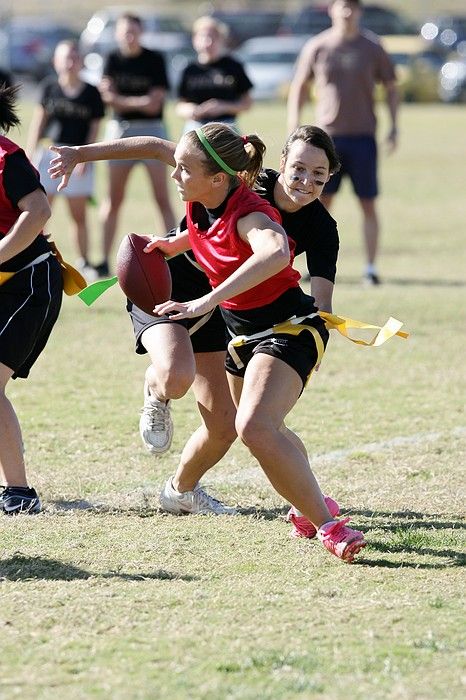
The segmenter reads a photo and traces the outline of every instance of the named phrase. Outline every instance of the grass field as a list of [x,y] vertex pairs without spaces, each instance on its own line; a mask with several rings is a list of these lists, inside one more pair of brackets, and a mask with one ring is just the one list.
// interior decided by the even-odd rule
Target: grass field
[[[356,565],[345,566],[314,542],[290,540],[285,520],[286,505],[276,496],[245,449],[238,443],[205,480],[210,490],[227,502],[241,506],[239,518],[175,517],[158,512],[158,490],[176,466],[182,446],[198,420],[191,394],[173,405],[176,430],[172,451],[156,460],[143,451],[137,430],[145,360],[132,352],[133,339],[120,291],[115,287],[90,310],[75,298],[67,298],[53,337],[27,383],[18,381],[9,390],[23,426],[30,480],[41,492],[46,510],[37,517],[0,518],[2,553],[0,564],[0,697],[219,700],[337,700],[458,700],[464,697],[464,473],[466,433],[464,419],[464,295],[466,284],[464,246],[464,159],[466,140],[464,107],[408,105],[401,111],[399,152],[381,161],[383,242],[380,264],[384,284],[374,290],[361,287],[362,256],[358,214],[349,188],[343,190],[334,213],[339,222],[341,253],[334,311],[380,324],[392,315],[404,321],[410,340],[393,339],[379,349],[364,349],[334,336],[321,368],[288,420],[304,439],[323,490],[339,500],[370,543]],[[269,145],[267,164],[276,166],[284,134],[283,105],[260,105],[243,119],[243,132],[259,131]],[[158,231],[143,174],[134,174],[119,233]],[[66,254],[70,254],[65,207],[57,201],[49,229]],[[90,212],[97,260],[99,232],[95,208]],[[24,105],[24,128],[16,138],[24,142],[31,105]],[[105,165],[99,165],[99,199],[104,191]],[[174,138],[180,129],[169,113]]]

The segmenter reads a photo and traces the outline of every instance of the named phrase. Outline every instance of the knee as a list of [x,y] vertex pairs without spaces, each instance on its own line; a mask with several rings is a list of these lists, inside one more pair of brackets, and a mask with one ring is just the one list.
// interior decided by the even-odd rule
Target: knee
[[177,368],[162,368],[155,370],[151,368],[152,371],[148,371],[146,377],[152,393],[157,396],[167,399],[178,399],[184,396],[188,391],[194,380],[194,374],[187,369]]
[[230,446],[235,440],[237,436],[234,415],[230,417],[224,416],[216,417],[212,415],[205,422],[210,438],[219,443]]
[[268,435],[269,434],[264,424],[254,416],[249,415],[245,416],[238,414],[236,419],[235,426],[237,434],[241,440],[250,450],[254,454],[259,450],[267,443]]

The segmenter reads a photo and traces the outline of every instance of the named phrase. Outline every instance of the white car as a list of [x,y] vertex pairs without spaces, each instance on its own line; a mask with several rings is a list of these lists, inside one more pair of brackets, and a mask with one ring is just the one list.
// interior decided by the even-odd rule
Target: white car
[[252,93],[253,98],[257,100],[263,100],[281,98],[285,98],[293,75],[297,58],[302,47],[309,37],[305,36],[283,36],[258,37],[246,41],[236,50],[235,55],[242,63],[249,78],[254,86]]

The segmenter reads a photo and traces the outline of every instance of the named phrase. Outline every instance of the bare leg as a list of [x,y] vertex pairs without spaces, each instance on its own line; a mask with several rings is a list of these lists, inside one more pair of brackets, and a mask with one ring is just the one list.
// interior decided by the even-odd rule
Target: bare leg
[[154,161],[146,164],[150,179],[154,196],[164,222],[164,230],[169,231],[176,226],[176,221],[170,201],[167,181],[166,166],[158,162]]
[[124,198],[125,189],[132,165],[122,164],[109,166],[109,186],[108,195],[101,208],[100,214],[103,227],[103,252],[105,260],[109,258],[116,232],[119,211]]
[[[258,353],[249,362],[243,384],[237,413],[236,424],[238,435],[258,461],[277,492],[297,508],[318,528],[323,524],[333,520],[324,502],[320,488],[310,468],[307,458],[297,442],[289,438],[287,432],[282,429],[284,419],[296,402],[302,387],[301,379],[296,372],[282,361],[267,355]],[[228,378],[234,397],[239,395],[238,379],[228,374]]]
[[236,438],[235,422],[235,408],[230,395],[224,367],[225,351],[214,352],[199,353],[195,354],[197,370],[193,388],[202,420],[201,424],[188,440],[183,450],[178,468],[173,479],[173,485],[179,492],[192,491],[202,476],[224,456]]
[[68,198],[68,205],[74,225],[73,235],[76,248],[81,258],[88,261],[88,235],[86,219],[86,211],[87,197],[74,197],[72,198]]
[[375,199],[359,199],[359,201],[363,215],[363,228],[365,244],[366,258],[368,264],[374,266],[378,250],[379,232],[379,223],[375,203]]
[[142,333],[141,341],[148,352],[152,363],[146,370],[146,379],[153,397],[163,401],[180,398],[185,395],[193,383],[195,376],[195,361],[191,343],[188,332],[184,326],[174,323],[164,323],[150,327]]
[[5,485],[12,486],[27,487],[27,483],[24,459],[23,454],[23,446],[20,427],[17,416],[11,403],[5,393],[6,384],[14,372],[2,363],[0,364],[0,471],[4,479]]

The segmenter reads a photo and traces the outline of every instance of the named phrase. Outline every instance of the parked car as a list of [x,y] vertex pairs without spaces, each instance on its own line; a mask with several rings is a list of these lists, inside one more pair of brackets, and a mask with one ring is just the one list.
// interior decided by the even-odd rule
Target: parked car
[[253,38],[243,43],[234,53],[243,64],[246,72],[254,86],[252,93],[253,98],[258,100],[269,99],[286,96],[297,58],[302,47],[307,40],[306,36],[271,36]]
[[466,41],[466,15],[451,15],[447,16],[441,16],[431,19],[423,24],[421,28],[421,36],[426,40],[448,52],[455,48],[462,42]]
[[398,84],[402,98],[406,101],[418,101],[425,102],[438,100],[438,76],[443,60],[442,54],[437,51],[418,35],[390,35],[381,38],[384,47],[395,65]]
[[2,47],[2,64],[4,68],[15,74],[27,76],[39,81],[53,71],[52,60],[55,47],[60,41],[67,39],[77,39],[78,35],[74,30],[67,26],[53,22],[49,19],[23,16],[24,17],[14,17],[3,22],[0,31],[0,43]]
[[[312,5],[287,14],[278,30],[278,34],[306,34],[311,36],[331,27],[331,22],[326,5]],[[417,27],[395,11],[376,5],[364,5],[361,23],[363,27],[380,35],[416,34],[418,31]]]
[[144,31],[142,41],[144,45],[144,35],[151,35],[151,43],[158,41],[158,49],[171,48],[175,45],[180,46],[190,46],[191,42],[190,34],[178,17],[164,14],[157,12],[151,7],[125,6],[110,6],[94,13],[88,22],[80,37],[80,46],[83,54],[94,53],[105,55],[116,48],[115,33],[116,20],[126,11],[138,16],[142,19]]
[[276,34],[283,17],[283,12],[279,11],[253,10],[251,9],[240,9],[232,11],[213,10],[207,14],[221,21],[228,26],[230,33],[229,43],[232,48],[237,47],[248,39]]
[[439,75],[439,94],[441,101],[449,103],[466,103],[466,57],[458,54],[442,65]]

